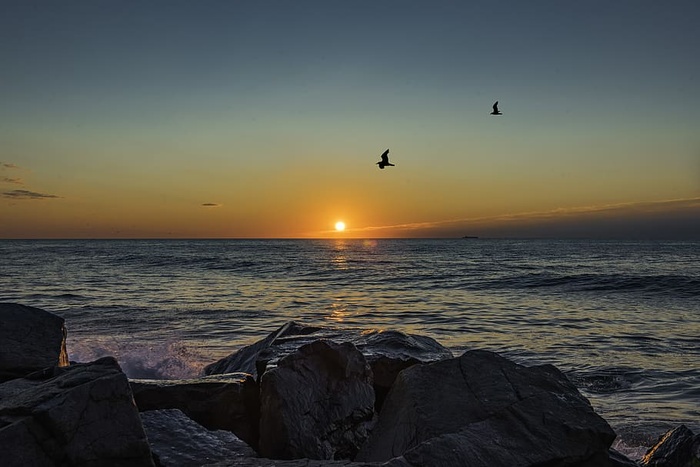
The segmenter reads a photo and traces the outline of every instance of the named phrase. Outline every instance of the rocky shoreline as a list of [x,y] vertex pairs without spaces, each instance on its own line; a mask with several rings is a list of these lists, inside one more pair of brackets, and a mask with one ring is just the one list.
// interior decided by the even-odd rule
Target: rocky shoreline
[[700,467],[700,437],[682,425],[663,435],[641,460],[634,462],[610,447],[617,435],[561,371],[552,365],[522,366],[490,351],[470,350],[457,357],[432,338],[393,331],[369,332],[306,326],[291,321],[259,341],[207,366],[202,377],[188,380],[129,380],[112,356],[87,363],[68,362],[64,319],[49,312],[19,304],[1,303],[0,312],[0,444],[4,452],[2,466],[318,466],[625,467],[639,466]]

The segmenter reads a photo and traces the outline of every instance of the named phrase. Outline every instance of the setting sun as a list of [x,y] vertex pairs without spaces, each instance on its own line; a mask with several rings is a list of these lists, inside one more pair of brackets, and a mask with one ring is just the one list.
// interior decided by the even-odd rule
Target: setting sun
[[339,222],[336,222],[335,227],[336,231],[341,232],[345,230],[345,223],[341,221],[337,221]]

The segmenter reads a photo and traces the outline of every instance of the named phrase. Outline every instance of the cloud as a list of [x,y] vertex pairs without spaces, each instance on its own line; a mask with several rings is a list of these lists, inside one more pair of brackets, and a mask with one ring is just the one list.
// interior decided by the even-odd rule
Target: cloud
[[10,191],[7,191],[1,194],[3,197],[12,199],[16,200],[27,199],[47,199],[60,198],[59,196],[50,194],[45,194],[31,191],[27,190],[14,190]]
[[217,208],[222,206],[222,204],[214,203],[205,203],[201,204],[202,207],[213,208]]
[[11,163],[0,162],[0,166],[1,168],[16,169],[20,169],[20,167],[15,164]]
[[432,222],[419,222],[349,229],[345,231],[356,234],[404,236],[415,237],[458,237],[463,235],[527,237],[604,237],[608,236],[623,237],[631,236],[696,238],[699,234],[691,234],[700,221],[700,197],[646,202],[635,202],[565,208],[482,217],[461,218]]
[[22,185],[24,184],[23,180],[20,178],[0,177],[0,182],[13,184]]

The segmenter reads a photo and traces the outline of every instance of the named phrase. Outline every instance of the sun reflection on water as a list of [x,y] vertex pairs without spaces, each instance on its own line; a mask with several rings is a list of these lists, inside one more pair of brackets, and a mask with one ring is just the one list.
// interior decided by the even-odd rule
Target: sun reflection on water
[[347,304],[340,298],[336,298],[328,310],[330,314],[327,318],[329,320],[337,323],[341,323],[345,321],[350,314],[348,310]]

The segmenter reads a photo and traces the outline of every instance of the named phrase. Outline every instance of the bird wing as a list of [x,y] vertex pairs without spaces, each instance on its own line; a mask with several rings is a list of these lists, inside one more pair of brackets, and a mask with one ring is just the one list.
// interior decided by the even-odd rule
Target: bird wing
[[387,163],[388,163],[388,157],[389,149],[387,149],[381,156],[381,158],[382,162]]
[[494,112],[498,112],[498,101],[496,101],[493,105],[493,110]]

